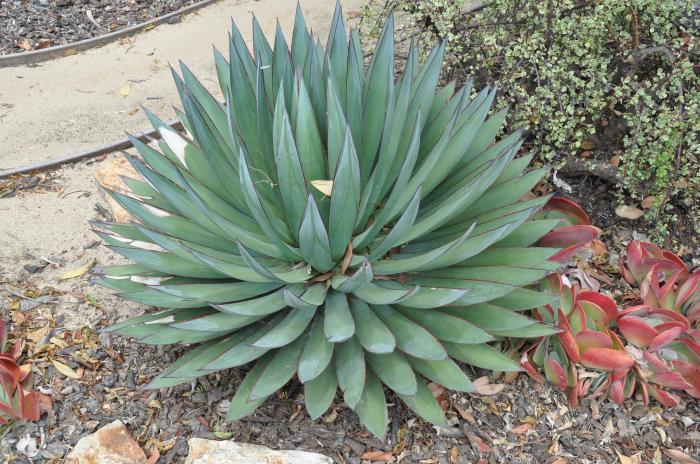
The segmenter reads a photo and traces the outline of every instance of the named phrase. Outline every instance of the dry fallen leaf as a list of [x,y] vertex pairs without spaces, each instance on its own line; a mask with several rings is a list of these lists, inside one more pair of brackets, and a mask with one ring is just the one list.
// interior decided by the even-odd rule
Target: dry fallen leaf
[[[123,180],[124,177],[140,180],[140,176],[129,162],[124,156],[118,156],[100,164],[95,173],[95,177],[99,185],[107,190],[114,190],[124,193],[129,194],[129,188]],[[129,222],[132,218],[131,214],[118,203],[114,199],[111,195],[107,195],[102,189],[100,191],[109,206],[116,222]]]
[[648,196],[642,200],[641,203],[641,207],[644,209],[649,209],[653,207],[656,203],[657,199],[655,196]]
[[84,265],[80,267],[72,269],[63,274],[58,278],[61,280],[66,280],[78,277],[84,275],[95,265],[96,261],[94,258]]
[[641,464],[642,462],[642,453],[640,452],[635,454],[631,456],[626,456],[622,454],[618,451],[615,452],[617,453],[620,463],[621,464]]
[[50,331],[50,327],[48,324],[43,327],[31,332],[27,334],[26,338],[34,342],[35,343],[37,343],[45,337]]
[[129,95],[130,91],[130,84],[126,84],[120,88],[120,95],[123,97],[125,97]]
[[456,447],[452,447],[450,453],[450,463],[453,464],[457,464],[458,462],[459,457],[458,454],[458,450]]
[[469,440],[471,445],[474,450],[480,453],[489,453],[493,451],[492,447],[483,441],[480,437],[476,436],[473,432],[467,432],[467,437]]
[[634,220],[638,219],[644,215],[644,212],[640,209],[633,206],[623,205],[616,208],[615,212],[617,216],[627,219]]
[[605,243],[598,239],[595,239],[585,246],[592,250],[594,256],[599,256],[604,254],[608,252],[608,249]]
[[393,453],[389,451],[369,451],[364,453],[361,457],[362,460],[367,460],[375,462],[388,462],[393,459]]
[[620,162],[621,160],[619,155],[614,155],[610,160],[610,164],[614,166],[615,167],[619,167]]
[[18,43],[18,47],[26,51],[28,51],[32,50],[32,46],[31,43],[28,38],[24,38],[22,42],[19,45]]
[[36,47],[36,49],[44,49],[49,47],[52,45],[52,41],[49,39],[41,39]]
[[52,360],[52,363],[57,370],[61,373],[67,377],[74,379],[80,379],[80,375],[74,371],[71,367],[55,360]]
[[672,460],[680,464],[700,464],[700,461],[697,460],[680,450],[674,449],[666,449],[662,452]]
[[462,418],[472,424],[476,423],[476,420],[474,416],[469,412],[457,405],[454,405],[454,407]]
[[331,196],[332,192],[333,182],[332,180],[315,180],[310,182],[315,188],[327,196]]
[[522,435],[534,429],[533,425],[528,423],[524,423],[511,429],[510,432],[518,435]]
[[498,394],[505,388],[505,384],[491,384],[488,376],[482,376],[472,382],[474,387],[477,394],[489,396]]

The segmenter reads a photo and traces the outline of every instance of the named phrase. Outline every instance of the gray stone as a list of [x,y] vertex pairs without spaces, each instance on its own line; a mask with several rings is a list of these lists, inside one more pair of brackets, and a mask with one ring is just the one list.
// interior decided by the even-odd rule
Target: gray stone
[[288,451],[277,451],[261,446],[230,441],[215,441],[196,438],[191,438],[189,442],[189,453],[184,464],[217,464],[221,463],[234,464],[333,464],[332,459],[320,454],[294,450]]

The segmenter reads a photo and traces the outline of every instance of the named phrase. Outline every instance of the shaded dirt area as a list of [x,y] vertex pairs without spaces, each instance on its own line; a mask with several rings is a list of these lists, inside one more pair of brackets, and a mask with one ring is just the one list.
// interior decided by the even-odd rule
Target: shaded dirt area
[[[125,338],[99,333],[99,329],[145,309],[112,296],[90,283],[90,272],[62,281],[66,271],[79,270],[87,264],[104,265],[117,260],[90,232],[88,220],[109,218],[109,210],[93,179],[96,169],[108,159],[85,162],[50,173],[4,181],[0,186],[0,212],[4,219],[0,232],[3,255],[0,265],[0,314],[11,322],[13,332],[27,336],[25,359],[34,363],[38,389],[52,398],[52,408],[36,423],[17,423],[0,431],[3,463],[45,462],[58,464],[80,438],[119,418],[149,455],[161,463],[183,463],[189,438],[229,439],[264,445],[276,449],[300,449],[325,453],[341,464],[369,462],[361,456],[390,459],[394,462],[431,464],[482,463],[670,463],[669,449],[692,457],[700,454],[700,406],[685,394],[682,405],[672,411],[631,401],[620,407],[608,401],[584,400],[579,410],[570,409],[563,394],[548,385],[538,385],[523,375],[492,396],[456,394],[435,389],[453,427],[437,429],[415,417],[398,399],[389,395],[391,421],[385,442],[370,436],[339,398],[322,419],[311,421],[303,406],[303,388],[295,379],[248,418],[228,424],[223,421],[230,400],[247,369],[229,370],[200,379],[197,383],[154,392],[141,388],[185,349],[139,345]],[[597,269],[594,276],[604,289],[614,293],[620,277],[610,270],[628,230],[606,223],[607,254],[578,261],[579,270]],[[594,191],[580,193],[596,205],[606,204],[606,196]],[[471,370],[470,377],[477,378],[485,373]],[[42,234],[47,238],[39,240],[31,234]]]
[[105,34],[156,18],[197,2],[197,0],[51,0],[1,0],[0,5],[0,54],[16,53],[71,43]]

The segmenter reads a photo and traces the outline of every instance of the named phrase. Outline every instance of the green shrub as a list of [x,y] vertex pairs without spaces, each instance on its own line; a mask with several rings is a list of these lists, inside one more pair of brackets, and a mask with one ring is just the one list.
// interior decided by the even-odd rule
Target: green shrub
[[620,155],[619,190],[620,202],[628,203],[651,196],[656,198],[656,206],[646,215],[655,221],[654,235],[657,239],[669,232],[669,224],[681,214],[690,218],[696,230],[700,230],[700,107],[699,47],[700,23],[697,0],[557,0],[495,0],[479,11],[468,13],[458,0],[391,0],[384,5],[366,7],[363,30],[367,36],[376,35],[374,18],[391,9],[404,12],[404,36],[417,36],[423,46],[440,37],[448,37],[444,78],[462,81],[473,75],[481,85],[497,82],[501,88],[498,106],[512,105],[508,125],[528,127],[528,143],[539,151],[540,159],[562,168],[568,159],[582,156],[605,162]]

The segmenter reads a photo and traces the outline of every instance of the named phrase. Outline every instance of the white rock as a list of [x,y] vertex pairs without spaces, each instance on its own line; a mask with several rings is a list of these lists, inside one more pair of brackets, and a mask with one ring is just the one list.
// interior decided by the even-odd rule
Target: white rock
[[65,464],[145,464],[147,460],[146,455],[129,433],[121,421],[117,420],[90,435],[81,438],[66,459]]
[[261,446],[230,441],[219,441],[193,438],[188,441],[189,447],[189,453],[184,464],[218,464],[222,463],[231,464],[333,464],[331,458],[320,454],[294,450],[288,451],[277,451]]
[[33,458],[37,456],[39,452],[37,446],[36,439],[32,438],[30,435],[26,435],[19,440],[16,445],[17,451],[26,456],[30,458]]

